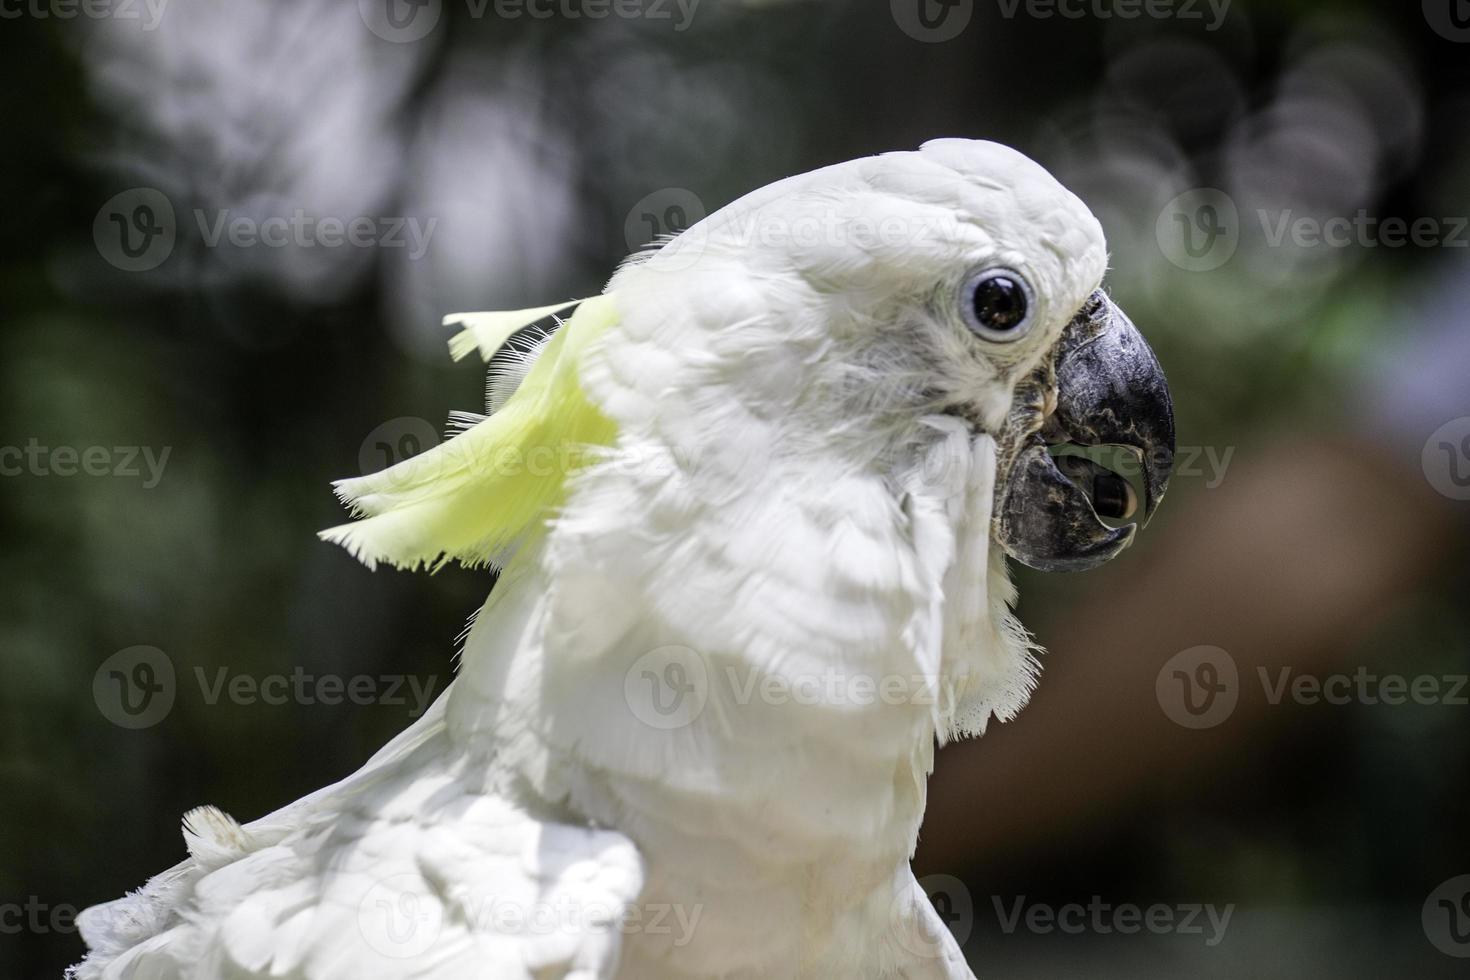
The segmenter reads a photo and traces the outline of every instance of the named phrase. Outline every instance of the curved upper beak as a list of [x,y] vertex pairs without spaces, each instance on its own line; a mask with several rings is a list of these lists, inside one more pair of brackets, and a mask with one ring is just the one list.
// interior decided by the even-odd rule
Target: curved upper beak
[[1119,446],[1132,454],[1141,470],[1144,496],[1142,517],[1145,524],[1164,496],[1173,466],[1175,435],[1171,396],[1160,364],[1134,324],[1101,290],[1096,291],[1065,330],[1053,352],[1056,410],[1016,457],[997,496],[996,536],[1009,555],[1029,566],[1046,571],[1090,569],[1114,557],[1131,542],[1137,526],[1109,527],[1099,519],[1099,511],[1110,517],[1131,517],[1131,490],[1123,479],[1097,465],[1080,461],[1060,466],[1047,447],[1061,443]]

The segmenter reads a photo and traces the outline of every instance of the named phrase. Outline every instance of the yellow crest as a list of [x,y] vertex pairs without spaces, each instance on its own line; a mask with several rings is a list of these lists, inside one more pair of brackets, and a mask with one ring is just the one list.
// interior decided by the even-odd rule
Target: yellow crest
[[[452,558],[469,565],[502,564],[519,545],[544,530],[547,520],[565,500],[567,479],[614,439],[617,429],[587,398],[580,385],[579,368],[587,348],[618,319],[613,298],[603,295],[582,301],[571,317],[555,332],[517,390],[498,411],[432,449],[380,472],[334,483],[337,494],[361,520],[324,530],[319,537],[344,547],[371,568],[381,561],[402,568],[437,567]],[[446,318],[446,323],[463,323],[466,328],[449,343],[456,360],[477,349],[487,361],[517,330],[573,304],[502,313],[462,314]]]

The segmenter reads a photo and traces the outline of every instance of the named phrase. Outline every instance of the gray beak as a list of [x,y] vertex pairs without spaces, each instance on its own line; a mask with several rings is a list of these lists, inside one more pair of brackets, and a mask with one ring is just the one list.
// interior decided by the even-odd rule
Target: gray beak
[[1045,571],[1087,570],[1113,558],[1131,542],[1137,525],[1109,528],[1098,517],[1127,518],[1133,512],[1132,491],[1124,479],[1084,459],[1051,456],[1047,446],[1064,443],[1120,446],[1134,454],[1140,467],[1144,491],[1143,518],[1145,524],[1163,498],[1172,469],[1175,445],[1172,401],[1159,361],[1130,320],[1100,289],[1092,295],[1064,332],[1053,354],[1057,397],[1056,411],[1020,451],[998,492],[994,534],[1010,556],[1030,567]]

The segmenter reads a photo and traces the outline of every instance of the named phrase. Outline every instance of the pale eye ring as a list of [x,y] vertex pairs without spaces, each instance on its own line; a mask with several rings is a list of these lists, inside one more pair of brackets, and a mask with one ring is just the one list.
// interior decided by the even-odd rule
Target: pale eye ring
[[961,285],[959,304],[962,315],[968,327],[982,339],[1003,343],[1015,341],[1029,332],[1035,319],[1034,293],[1026,279],[1018,273],[1006,268],[991,268],[969,275]]

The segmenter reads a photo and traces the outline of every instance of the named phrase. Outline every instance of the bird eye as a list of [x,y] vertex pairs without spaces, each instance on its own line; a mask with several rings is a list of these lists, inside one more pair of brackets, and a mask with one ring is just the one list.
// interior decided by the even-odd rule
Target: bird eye
[[986,339],[999,342],[1008,342],[1018,339],[1029,331],[1032,320],[1031,288],[1019,274],[1006,270],[988,270],[969,277],[963,285],[960,298],[962,311],[967,323],[974,332]]

